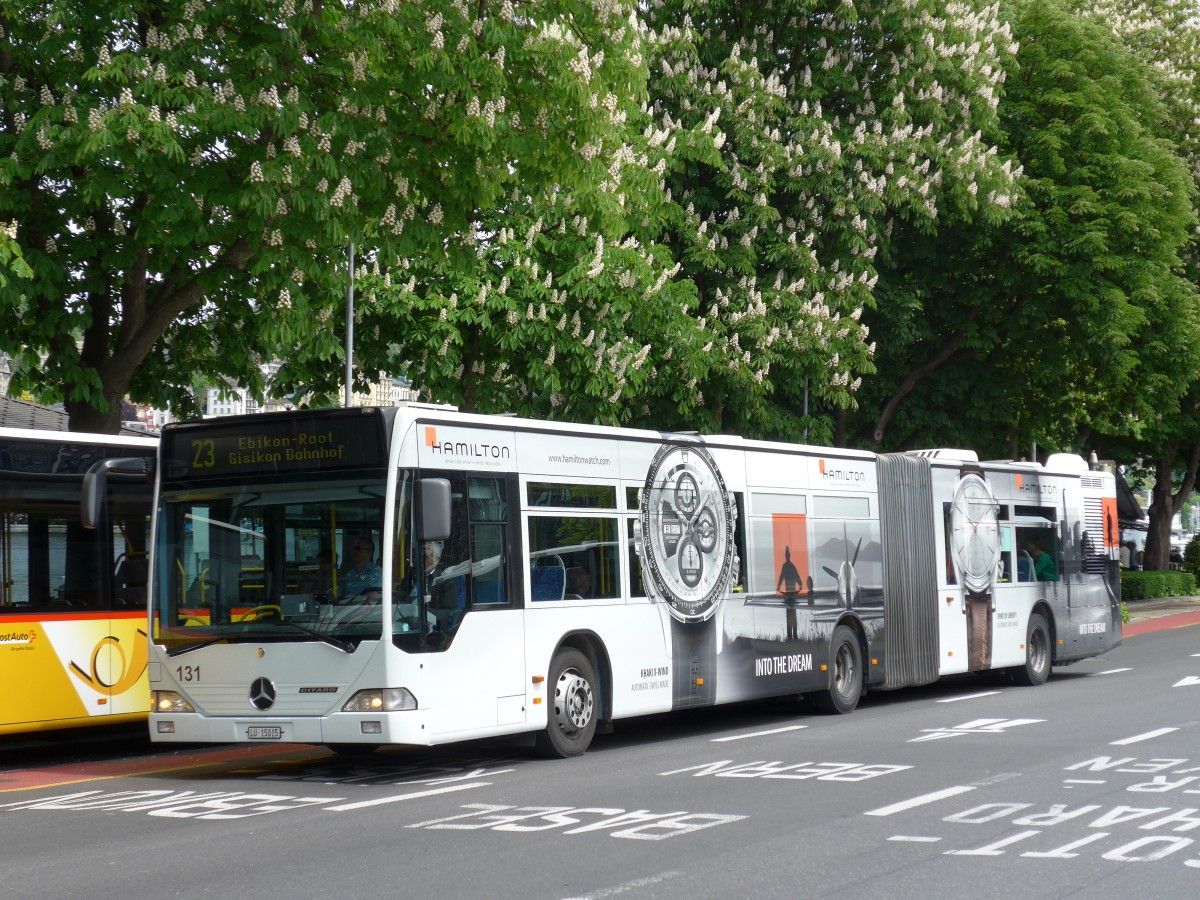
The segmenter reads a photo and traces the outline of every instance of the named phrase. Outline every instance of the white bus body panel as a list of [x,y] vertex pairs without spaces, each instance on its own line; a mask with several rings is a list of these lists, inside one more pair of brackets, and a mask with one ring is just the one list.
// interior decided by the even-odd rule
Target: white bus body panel
[[419,666],[429,670],[430,675],[417,696],[421,707],[428,710],[433,739],[452,740],[459,735],[478,735],[497,729],[511,730],[525,724],[532,693],[526,674],[525,611],[520,609],[484,610],[465,616],[450,648],[444,653],[414,654],[393,653],[393,684]]
[[[151,715],[151,729],[169,718],[177,731],[158,740],[246,741],[252,726],[280,725],[282,740],[321,743],[431,744],[544,729],[553,701],[551,661],[566,639],[597,648],[602,706],[611,719],[667,711],[676,705],[671,616],[665,604],[630,594],[631,545],[627,529],[640,514],[629,499],[644,486],[651,463],[664,443],[702,440],[639,431],[521,421],[414,406],[396,413],[391,444],[391,485],[398,470],[468,472],[477,476],[515,476],[507,501],[508,567],[521,567],[524,596],[510,606],[469,609],[445,649],[411,653],[392,645],[391,623],[385,622],[382,641],[363,641],[352,654],[315,641],[210,646],[171,658],[156,649],[155,689],[177,690],[206,714]],[[883,678],[871,656],[885,627],[880,536],[880,469],[875,454],[773,444],[716,436],[702,441],[729,493],[739,495],[740,581],[722,598],[714,615],[717,672],[715,703],[786,693],[788,684],[820,691],[830,634],[840,621],[858,628],[869,682],[877,685]],[[1112,475],[1076,471],[1077,463],[1061,460],[1063,471],[977,462],[972,453],[931,453],[934,540],[937,595],[906,598],[907,603],[936,605],[937,673],[944,675],[973,670],[965,593],[950,567],[944,515],[966,464],[982,470],[998,504],[1007,508],[1048,506],[1056,509],[1067,563],[1083,542],[1085,510],[1113,497]],[[1023,665],[1030,613],[1041,604],[1054,611],[1060,653],[1087,654],[1088,637],[1104,627],[1112,606],[1102,581],[1069,568],[1058,582],[1022,582],[998,572],[990,598],[988,659],[992,668]],[[529,551],[530,519],[533,515],[615,519],[619,528],[619,597],[596,599],[532,598]],[[527,484],[541,482],[613,486],[617,499],[614,508],[530,507]],[[417,711],[343,714],[341,707],[357,690],[406,687],[418,699]],[[788,552],[810,573],[804,605],[777,589],[786,540]],[[250,703],[251,684],[259,677],[270,678],[280,694],[273,709],[261,714]],[[189,664],[220,675],[221,682],[186,681]],[[394,497],[388,497],[386,533],[396,535]],[[395,568],[390,542],[382,554],[384,572]],[[363,722],[379,723],[377,734],[363,734]],[[921,564],[928,575],[928,548]]]

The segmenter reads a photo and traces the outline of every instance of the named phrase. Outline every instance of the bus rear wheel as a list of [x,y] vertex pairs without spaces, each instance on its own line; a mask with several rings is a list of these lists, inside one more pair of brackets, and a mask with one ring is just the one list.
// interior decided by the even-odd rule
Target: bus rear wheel
[[550,669],[548,723],[546,729],[538,734],[534,745],[541,755],[551,758],[564,758],[581,755],[588,749],[596,730],[598,717],[596,678],[593,666],[584,654],[572,648],[559,650],[554,658]]
[[834,630],[830,646],[830,687],[826,690],[814,692],[808,696],[819,711],[829,714],[843,714],[851,712],[855,709],[862,693],[863,678],[861,649],[854,631],[846,626],[840,625]]
[[1026,644],[1026,661],[1024,665],[1011,668],[1010,673],[1017,683],[1028,686],[1036,686],[1045,683],[1049,678],[1051,666],[1051,647],[1049,631],[1045,618],[1040,613],[1033,613],[1029,619]]

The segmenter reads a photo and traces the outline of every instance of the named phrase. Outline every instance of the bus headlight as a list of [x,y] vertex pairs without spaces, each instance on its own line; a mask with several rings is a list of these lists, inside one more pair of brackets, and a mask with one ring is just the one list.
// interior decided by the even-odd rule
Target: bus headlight
[[158,713],[189,713],[196,711],[178,692],[162,690],[153,690],[151,694],[151,711]]
[[413,710],[417,709],[417,702],[413,694],[408,689],[400,688],[398,689],[373,689],[359,691],[348,700],[342,707],[342,711],[349,712],[369,712]]

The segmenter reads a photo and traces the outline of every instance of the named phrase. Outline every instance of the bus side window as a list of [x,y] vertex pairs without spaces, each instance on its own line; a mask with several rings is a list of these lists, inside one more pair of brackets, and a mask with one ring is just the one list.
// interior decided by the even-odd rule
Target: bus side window
[[507,505],[505,480],[498,478],[470,477],[468,481],[469,501],[469,517],[471,524],[471,582],[470,601],[472,606],[494,606],[508,603],[506,591],[507,577]]
[[634,597],[645,597],[646,593],[642,579],[642,571],[641,560],[636,548],[635,526],[636,518],[627,518],[626,523],[626,538],[628,547],[629,571],[629,596]]
[[531,598],[534,602],[547,600],[612,599],[621,596],[619,572],[618,520],[614,517],[555,515],[530,515],[528,533],[530,560]]
[[508,515],[506,483],[504,478],[465,476],[461,473],[439,472],[435,476],[447,478],[451,484],[451,535],[445,543],[439,569],[454,587],[443,590],[436,605],[443,610],[442,625],[446,635],[454,633],[468,609],[501,606],[509,604],[506,566]]
[[507,602],[505,594],[505,551],[504,526],[493,524],[474,524],[472,528],[473,595],[472,600],[474,606],[503,604]]
[[734,540],[739,562],[738,570],[735,574],[735,580],[730,586],[730,590],[734,592],[746,592],[748,584],[749,561],[747,554],[747,528],[745,496],[741,491],[733,493],[737,514]]
[[628,588],[630,597],[645,597],[646,593],[642,579],[642,573],[641,560],[636,548],[636,530],[638,519],[640,487],[626,486],[625,490],[626,508],[634,515],[629,515],[625,521],[627,548],[627,555],[629,562],[629,571]]
[[1017,506],[1014,511],[1017,524],[1015,539],[1018,549],[1018,580],[1023,581],[1058,581],[1060,576],[1061,557],[1057,523],[1057,511],[1049,507]]

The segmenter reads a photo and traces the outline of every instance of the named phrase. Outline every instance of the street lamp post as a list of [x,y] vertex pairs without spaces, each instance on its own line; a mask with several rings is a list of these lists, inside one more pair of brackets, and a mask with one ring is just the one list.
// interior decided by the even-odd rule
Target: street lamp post
[[349,280],[347,294],[347,315],[345,345],[345,383],[344,406],[348,408],[353,405],[353,352],[354,330],[354,312],[355,250],[354,241],[349,243]]

